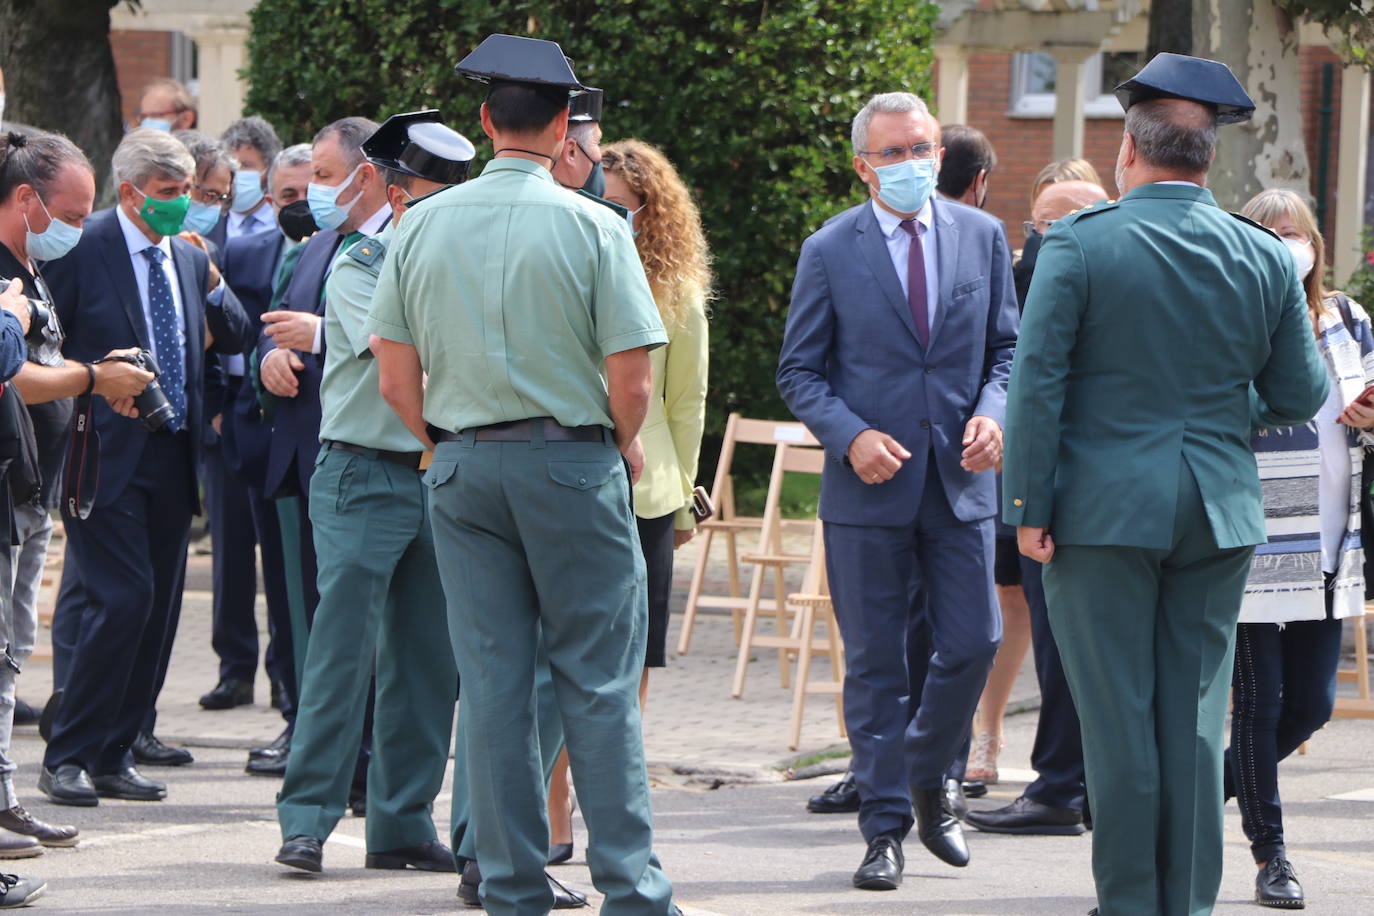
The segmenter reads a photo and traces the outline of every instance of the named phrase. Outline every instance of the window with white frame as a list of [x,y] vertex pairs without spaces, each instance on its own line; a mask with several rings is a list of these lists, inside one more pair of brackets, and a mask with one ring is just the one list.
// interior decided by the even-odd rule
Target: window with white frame
[[[1057,66],[1054,56],[1043,52],[1026,52],[1012,55],[1011,94],[1008,114],[1012,117],[1048,118],[1054,115]],[[1144,63],[1144,54],[1140,52],[1100,52],[1085,62],[1083,69],[1085,92],[1084,115],[1090,117],[1121,117],[1123,113],[1113,93],[1114,87],[1134,75]]]

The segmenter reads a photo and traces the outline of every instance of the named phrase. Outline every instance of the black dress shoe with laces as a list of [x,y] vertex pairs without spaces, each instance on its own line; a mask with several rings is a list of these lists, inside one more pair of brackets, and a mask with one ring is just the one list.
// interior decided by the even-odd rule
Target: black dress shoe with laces
[[162,801],[167,795],[165,784],[146,778],[135,767],[129,766],[115,773],[92,776],[91,781],[97,795],[101,797],[137,801]]
[[[482,908],[479,891],[482,878],[477,861],[469,859],[464,861],[457,896],[467,908]],[[586,895],[567,887],[546,872],[545,877],[554,896],[553,910],[581,908],[589,905]]]
[[409,867],[425,871],[453,873],[457,871],[454,854],[446,845],[436,839],[428,843],[376,853],[368,853],[365,858],[365,867],[372,869],[404,869]]
[[856,888],[868,890],[894,890],[901,885],[904,866],[904,858],[900,838],[894,833],[886,833],[874,838],[869,844],[863,862],[853,875],[853,884]]
[[1024,835],[1075,836],[1086,832],[1081,813],[1075,809],[1051,807],[1021,796],[1008,805],[1000,808],[970,812],[965,819],[967,823],[984,832]]
[[206,710],[223,710],[253,703],[253,685],[251,680],[247,681],[224,677],[211,691],[200,697],[199,705]]
[[852,771],[847,771],[840,780],[820,794],[810,798],[807,803],[807,810],[812,813],[820,813],[824,814],[857,812],[860,808],[860,798]]
[[1291,864],[1283,855],[1276,855],[1257,874],[1255,900],[1261,906],[1278,908],[1299,909],[1305,908],[1304,893]]
[[98,797],[88,775],[80,766],[73,764],[63,764],[53,769],[43,768],[38,781],[38,787],[53,803],[74,806],[90,807],[99,805]]
[[964,820],[969,813],[969,807],[960,779],[946,778],[943,784],[947,809],[959,820]]
[[309,872],[320,872],[322,868],[322,841],[317,837],[306,835],[293,835],[284,842],[275,858],[277,863]]
[[970,860],[961,825],[950,809],[944,787],[929,789],[912,788],[912,793],[918,836],[924,846],[940,860],[957,867],[965,867]]
[[149,732],[140,732],[130,747],[136,763],[146,766],[179,766],[191,763],[194,759],[190,752],[183,748],[170,747]]

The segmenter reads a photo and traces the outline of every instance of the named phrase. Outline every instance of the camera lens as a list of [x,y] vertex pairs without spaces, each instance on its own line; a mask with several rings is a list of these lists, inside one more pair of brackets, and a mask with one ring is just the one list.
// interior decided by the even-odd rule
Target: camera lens
[[156,379],[150,381],[142,393],[135,397],[134,403],[139,413],[140,420],[145,428],[150,432],[159,430],[174,418],[175,412],[158,382]]
[[45,340],[44,333],[50,321],[50,311],[46,304],[40,300],[28,298],[30,325],[25,337],[26,342],[33,345],[41,344]]

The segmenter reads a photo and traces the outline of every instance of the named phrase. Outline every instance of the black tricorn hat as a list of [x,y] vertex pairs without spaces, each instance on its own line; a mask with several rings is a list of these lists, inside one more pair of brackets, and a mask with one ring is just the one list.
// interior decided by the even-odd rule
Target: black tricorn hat
[[1124,111],[1138,103],[1158,98],[1177,98],[1210,106],[1216,113],[1218,124],[1240,123],[1251,119],[1255,105],[1229,67],[1224,62],[1164,52],[1156,55],[1135,76],[1116,87],[1115,94]]
[[556,42],[503,34],[493,34],[484,39],[481,44],[455,66],[456,72],[471,79],[494,84],[503,83],[518,83],[573,91],[587,89],[576,79],[570,62]]
[[462,135],[443,124],[437,109],[391,115],[362,145],[363,156],[374,165],[442,184],[457,184],[466,180],[475,151],[474,146]]
[[584,91],[573,96],[568,105],[570,122],[601,122],[604,96],[602,89],[589,87]]

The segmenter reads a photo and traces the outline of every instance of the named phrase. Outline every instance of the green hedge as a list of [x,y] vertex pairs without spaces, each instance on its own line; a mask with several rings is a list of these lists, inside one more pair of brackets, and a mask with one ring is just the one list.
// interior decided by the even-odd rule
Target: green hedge
[[664,148],[696,193],[715,258],[718,280],[711,327],[711,387],[702,474],[708,480],[725,417],[732,410],[759,417],[788,417],[774,387],[773,377],[798,247],[824,220],[861,199],[848,148],[848,122],[871,94],[898,88],[929,95],[932,27],[938,9],[933,3],[880,0],[745,2],[735,0],[586,0],[582,2],[512,2],[508,0],[263,0],[251,13],[248,109],[273,121],[290,142],[308,140],[318,127],[341,116],[362,114],[378,119],[399,111],[437,106],[453,126],[476,141],[482,138],[478,115],[483,88],[452,73],[453,65],[490,32],[504,32],[558,40],[582,80],[607,92],[603,126],[607,140],[635,136]]

